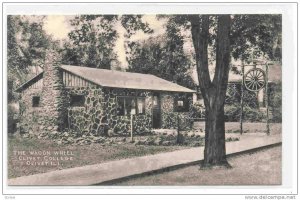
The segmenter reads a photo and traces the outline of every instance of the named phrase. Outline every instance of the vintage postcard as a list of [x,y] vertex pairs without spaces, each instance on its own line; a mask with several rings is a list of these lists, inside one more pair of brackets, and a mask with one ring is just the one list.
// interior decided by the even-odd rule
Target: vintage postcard
[[[295,42],[296,33],[290,32],[292,38],[285,40],[283,27],[296,24],[286,12],[290,10],[294,12],[295,4],[254,4],[259,12],[245,4],[225,4],[226,9],[218,11],[211,5],[197,3],[177,4],[158,4],[156,9],[150,4],[108,4],[102,3],[33,4],[21,6],[17,4],[4,4],[6,9],[3,15],[5,35],[4,58],[5,79],[7,86],[4,94],[8,101],[4,103],[7,125],[4,134],[5,172],[5,187],[12,191],[25,187],[31,187],[27,192],[34,194],[37,188],[71,186],[75,188],[86,186],[98,188],[97,192],[104,193],[105,187],[133,189],[140,186],[147,189],[153,186],[167,187],[196,188],[200,195],[202,186],[244,187],[252,195],[251,187],[265,188],[269,195],[273,189],[286,186],[296,172],[288,175],[285,171],[293,168],[298,163],[286,161],[286,154],[297,147],[295,135],[296,126],[292,106],[296,105],[294,101],[284,109],[284,97],[294,99],[293,92],[282,90],[295,81],[295,57],[291,57],[296,47],[283,49]],[[286,68],[290,68],[290,80],[283,79]],[[30,5],[34,9],[41,8],[40,12],[27,12]],[[283,57],[283,52],[292,52],[287,57]],[[285,195],[288,200],[296,197]],[[289,163],[284,170],[283,162]],[[132,11],[139,7],[141,12]],[[171,12],[172,6],[177,12]],[[283,149],[286,145],[291,147]]]

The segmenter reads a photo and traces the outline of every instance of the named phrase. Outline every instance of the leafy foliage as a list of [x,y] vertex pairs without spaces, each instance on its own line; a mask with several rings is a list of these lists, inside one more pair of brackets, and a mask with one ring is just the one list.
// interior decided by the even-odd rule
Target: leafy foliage
[[[246,122],[262,122],[266,117],[265,113],[261,112],[260,110],[256,108],[252,108],[248,106],[245,106],[243,110],[243,120]],[[224,109],[225,113],[225,121],[230,122],[238,122],[240,119],[241,110],[239,104],[232,104],[228,105],[225,105]]]
[[116,29],[118,23],[121,23],[126,30],[126,36],[129,37],[133,34],[138,30],[142,30],[146,33],[151,33],[152,30],[149,27],[147,23],[143,23],[141,19],[142,15],[125,15],[121,16],[115,15],[80,15],[71,20],[71,25],[74,29],[69,34],[70,42],[65,41],[62,53],[63,55],[63,63],[68,64],[91,67],[98,68],[110,69],[113,61],[117,62],[117,55],[114,51],[115,43],[118,37],[118,34]]
[[17,96],[13,92],[16,85],[21,83],[25,81],[29,73],[29,66],[36,66],[43,67],[43,63],[46,49],[55,45],[55,42],[51,42],[51,38],[46,34],[42,27],[44,17],[38,17],[34,20],[29,20],[29,18],[25,16],[15,16],[9,15],[7,18],[7,54],[8,76],[8,80],[14,84],[10,83],[8,92],[9,102],[15,100]]
[[129,65],[128,71],[135,72],[151,74],[187,87],[193,88],[195,84],[191,77],[191,70],[192,62],[190,56],[185,53],[183,47],[184,43],[184,39],[180,32],[180,28],[175,22],[173,18],[170,18],[166,26],[166,34],[162,36],[158,37],[152,37],[146,41],[140,42],[129,42],[128,46],[130,49],[129,54],[127,51],[127,58]]
[[80,15],[71,20],[71,25],[75,29],[69,33],[70,43],[64,43],[65,52],[63,56],[63,60],[66,64],[83,65],[90,67],[101,68],[109,69],[111,60],[116,59],[117,55],[113,51],[114,45],[117,38],[117,33],[114,28],[114,24],[116,20],[116,16],[106,15],[107,16],[93,15]]
[[270,109],[272,113],[273,116],[272,119],[273,122],[282,122],[282,86],[281,82],[276,84],[271,87],[271,90],[269,96],[269,101]]
[[198,119],[200,118],[204,118],[205,116],[205,109],[204,105],[199,102],[195,102],[192,106],[191,113],[191,117],[194,118]]
[[233,58],[245,60],[250,59],[253,57],[256,58],[262,57],[267,59],[281,61],[281,30],[282,28],[281,15],[233,15],[232,23],[231,30],[232,28],[231,38],[232,54]]

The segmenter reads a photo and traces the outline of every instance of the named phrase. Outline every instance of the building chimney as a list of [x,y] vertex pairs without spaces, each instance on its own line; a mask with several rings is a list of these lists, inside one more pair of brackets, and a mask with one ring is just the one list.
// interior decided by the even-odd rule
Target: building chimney
[[66,107],[65,105],[66,99],[64,93],[63,87],[62,73],[60,69],[61,59],[60,55],[55,51],[51,49],[46,51],[45,61],[44,66],[43,83],[43,87],[41,103],[44,111],[42,119],[44,124],[47,131],[61,131],[63,128],[65,116],[67,112],[65,111]]

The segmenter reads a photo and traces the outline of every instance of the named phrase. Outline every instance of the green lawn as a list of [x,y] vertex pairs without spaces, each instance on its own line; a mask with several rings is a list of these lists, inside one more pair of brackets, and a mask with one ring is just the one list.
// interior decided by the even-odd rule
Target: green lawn
[[[163,152],[167,152],[182,149],[188,147],[180,146],[149,146],[129,144],[116,144],[108,145],[94,144],[81,146],[77,145],[70,145],[62,146],[48,140],[31,139],[25,138],[12,137],[8,139],[8,178],[11,178],[28,175],[69,168],[87,165],[101,163],[109,161],[154,154]],[[61,161],[59,166],[39,166],[21,165],[19,158],[21,156],[15,156],[13,151],[52,151],[71,151],[74,155],[72,160],[65,161]]]

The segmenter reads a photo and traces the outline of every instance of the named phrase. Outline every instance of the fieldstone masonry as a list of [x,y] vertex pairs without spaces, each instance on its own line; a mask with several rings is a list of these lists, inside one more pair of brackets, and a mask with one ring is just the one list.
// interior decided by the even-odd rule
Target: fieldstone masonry
[[[59,68],[60,56],[55,51],[49,50],[46,54],[45,62],[44,67],[43,84],[42,88],[35,88],[27,89],[23,90],[22,94],[22,98],[20,102],[20,115],[21,131],[36,134],[46,131],[61,131],[65,128],[64,126],[65,124],[67,104],[65,92],[63,89],[62,75]],[[37,96],[41,99],[38,107],[32,107],[32,100],[33,96]]]
[[[118,135],[128,135],[130,131],[130,116],[117,116],[117,96],[124,96],[145,97],[145,114],[134,115],[133,120],[133,130],[134,134],[138,134],[150,132],[152,128],[152,110],[153,92],[151,91],[115,88],[104,88],[94,84],[88,87],[66,87],[63,85],[62,72],[59,66],[59,55],[52,51],[48,51],[46,57],[43,78],[43,88],[28,88],[23,90],[20,105],[21,111],[20,115],[22,132],[36,133],[47,132],[60,132],[66,130],[72,130],[81,135],[88,134],[105,136],[112,133]],[[172,128],[177,128],[177,116],[179,115],[181,128],[191,128],[191,120],[188,119],[190,112],[182,113],[174,112],[174,96],[179,94],[172,92],[161,92],[161,128],[167,129]],[[70,107],[70,99],[71,95],[84,95],[84,106],[80,107]],[[32,107],[32,96],[40,96],[40,107]],[[188,99],[192,101],[192,96]]]
[[41,119],[44,123],[45,128],[50,129],[55,125],[54,131],[62,131],[65,127],[66,112],[67,106],[66,94],[64,90],[64,86],[63,83],[61,70],[59,69],[60,63],[60,58],[59,54],[54,51],[46,51],[46,57],[44,66],[43,85],[41,106],[43,107],[43,112],[41,112]]
[[119,135],[128,134],[131,128],[130,125],[130,116],[118,116],[116,108],[117,108],[116,99],[117,96],[132,96],[145,97],[145,114],[141,115],[135,115],[133,119],[134,132],[137,133],[147,132],[151,131],[152,123],[152,99],[151,92],[129,90],[129,89],[106,88],[102,88],[98,86],[93,88],[76,88],[67,90],[68,96],[73,95],[71,94],[84,95],[85,97],[85,107],[69,107],[68,112],[70,128],[77,131],[82,132],[89,132],[95,135],[107,135],[108,130],[110,130],[114,133]]
[[32,97],[35,96],[41,96],[42,92],[42,88],[38,89],[24,90],[21,95],[22,95],[22,98],[19,105],[20,109],[20,131],[21,133],[25,133],[38,134],[39,132],[39,127],[44,128],[44,126],[42,120],[40,120],[40,113],[44,111],[43,107],[32,107]]
[[[161,95],[161,106],[162,124],[162,128],[165,129],[177,129],[178,127],[178,122],[181,130],[182,129],[191,129],[193,124],[192,123],[191,117],[192,103],[192,98],[191,94],[188,98],[189,104],[190,105],[189,110],[191,112],[174,112],[174,97],[178,95],[170,92],[166,92]],[[178,121],[178,116],[179,118],[179,122]]]

